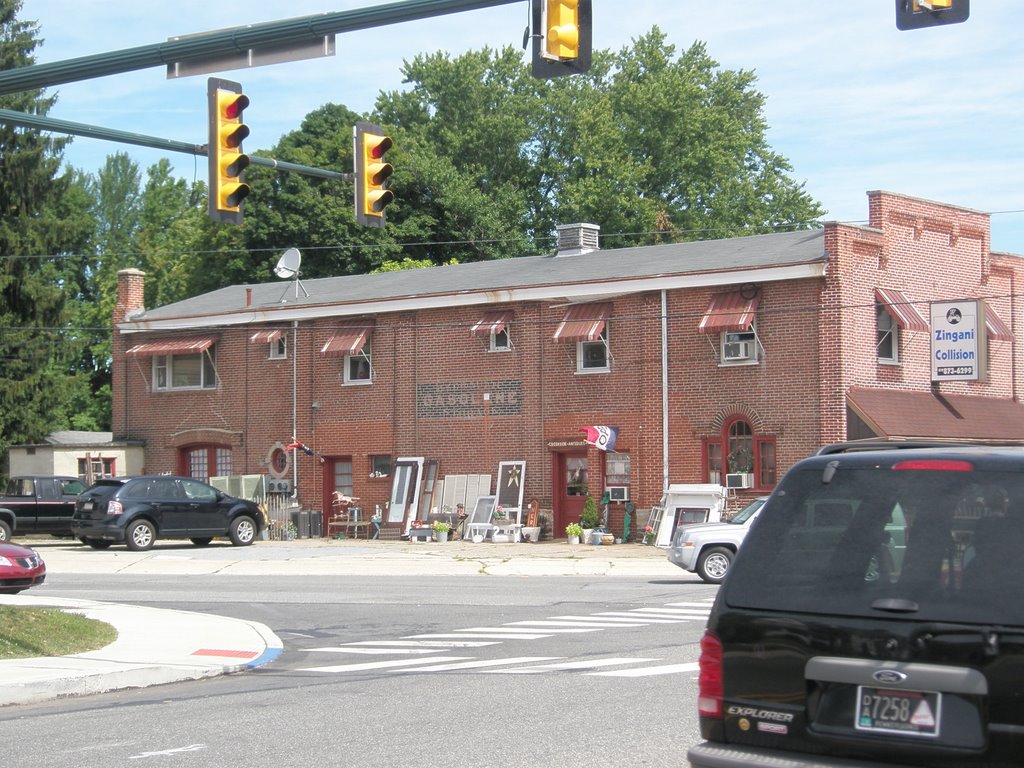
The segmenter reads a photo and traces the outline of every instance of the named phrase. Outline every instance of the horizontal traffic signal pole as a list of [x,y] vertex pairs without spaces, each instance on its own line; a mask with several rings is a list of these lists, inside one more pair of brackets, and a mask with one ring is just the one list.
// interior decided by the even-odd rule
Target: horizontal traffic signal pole
[[[198,156],[209,156],[207,146],[122,131],[4,109],[0,109],[0,123],[9,124],[63,134],[80,136]],[[326,170],[249,154],[251,165],[261,166],[286,172],[293,172],[309,176],[350,182],[354,180],[353,174]]]
[[326,35],[347,32],[461,12],[511,4],[522,0],[405,0],[396,3],[340,12],[326,13],[180,37],[160,43],[25,67],[0,72],[0,95],[20,92],[110,75],[193,60],[203,60],[247,50],[303,43],[321,39]]

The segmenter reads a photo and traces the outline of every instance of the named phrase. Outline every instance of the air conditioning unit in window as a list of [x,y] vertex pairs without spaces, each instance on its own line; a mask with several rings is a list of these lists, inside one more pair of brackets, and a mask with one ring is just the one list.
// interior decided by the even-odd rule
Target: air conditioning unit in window
[[268,478],[267,483],[267,493],[273,493],[290,494],[292,489],[291,480],[272,479]]
[[629,500],[629,486],[609,486],[605,489],[610,501],[614,503],[619,502],[625,502]]
[[723,361],[727,361],[731,362],[753,360],[755,353],[755,345],[754,341],[731,341],[723,344],[722,351]]
[[725,484],[727,488],[734,489],[746,489],[751,487],[751,479],[752,477],[750,473],[727,473],[725,476],[726,483]]

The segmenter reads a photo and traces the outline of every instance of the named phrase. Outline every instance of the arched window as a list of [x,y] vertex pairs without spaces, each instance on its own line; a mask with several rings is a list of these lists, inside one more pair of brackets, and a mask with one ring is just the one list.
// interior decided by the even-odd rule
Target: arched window
[[768,490],[777,483],[775,441],[773,436],[756,434],[750,422],[742,417],[735,417],[724,423],[720,434],[706,438],[704,455],[705,475],[708,482],[726,485],[726,474],[743,474],[750,485],[740,486]]

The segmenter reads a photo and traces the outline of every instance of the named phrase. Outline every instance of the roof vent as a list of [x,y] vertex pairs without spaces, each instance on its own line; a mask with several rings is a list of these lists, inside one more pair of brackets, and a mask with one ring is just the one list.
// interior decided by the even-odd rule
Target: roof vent
[[554,254],[558,257],[585,254],[599,249],[599,239],[598,235],[600,228],[597,224],[583,223],[556,225],[558,251]]

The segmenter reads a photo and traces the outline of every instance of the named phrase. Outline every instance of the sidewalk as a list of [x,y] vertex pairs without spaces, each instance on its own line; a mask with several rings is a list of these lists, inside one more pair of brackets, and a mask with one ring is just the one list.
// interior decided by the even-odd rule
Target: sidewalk
[[187,612],[40,596],[46,585],[20,595],[0,596],[0,605],[9,605],[57,608],[109,623],[118,630],[118,640],[103,649],[74,656],[0,660],[0,706],[38,702],[56,698],[204,678],[254,668],[273,661],[284,650],[281,641],[264,624]]
[[[563,542],[519,543],[425,542],[310,539],[280,542],[263,540],[249,547],[235,547],[217,542],[201,549],[186,542],[160,542],[149,552],[132,552],[117,546],[101,552],[68,540],[42,538],[18,542],[38,549],[47,565],[48,575],[65,574],[274,575],[349,575],[386,576],[471,575],[484,578],[511,576],[615,576],[675,578],[690,577],[667,561],[665,550],[636,544],[604,546],[572,545]],[[0,706],[46,701],[50,699],[203,678],[255,668],[275,660],[283,650],[283,644],[269,628],[259,623],[196,613],[46,596],[46,584],[14,596],[0,595],[0,605],[36,606],[74,611],[115,626],[119,639],[103,649],[74,656],[0,660]]]

